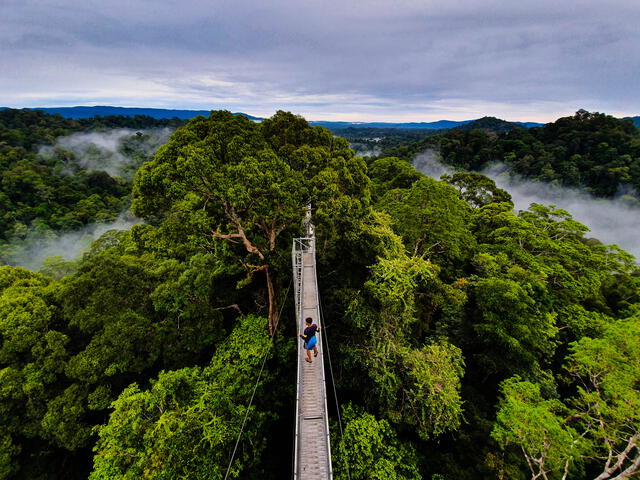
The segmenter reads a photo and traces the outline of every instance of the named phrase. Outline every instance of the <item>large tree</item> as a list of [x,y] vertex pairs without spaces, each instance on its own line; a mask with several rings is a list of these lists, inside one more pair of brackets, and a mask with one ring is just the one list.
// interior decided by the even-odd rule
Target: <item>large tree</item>
[[[284,250],[290,248],[290,237],[300,234],[306,207],[311,201],[324,219],[338,217],[349,195],[359,196],[362,187],[357,181],[364,171],[364,164],[356,159],[344,140],[335,138],[326,130],[309,126],[305,120],[289,113],[281,112],[259,124],[239,115],[218,110],[207,118],[198,117],[172,136],[170,142],[159,150],[152,162],[143,165],[135,178],[133,208],[135,213],[161,225],[164,238],[173,237],[179,241],[170,246],[167,242],[162,247],[176,252],[183,248],[177,245],[189,243],[196,248],[218,253],[241,264],[248,274],[242,285],[250,283],[257,272],[264,275],[267,293],[269,329],[272,333],[278,324],[277,270],[290,268],[280,259],[285,258]],[[280,240],[281,233],[291,230],[286,241]],[[228,244],[224,247],[219,246],[220,239]]]

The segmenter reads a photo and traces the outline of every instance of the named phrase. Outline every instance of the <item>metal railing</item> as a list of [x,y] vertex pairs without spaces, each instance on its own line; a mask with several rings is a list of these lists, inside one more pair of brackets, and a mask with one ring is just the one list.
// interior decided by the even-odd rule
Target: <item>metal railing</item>
[[304,254],[314,252],[315,240],[313,237],[305,237],[301,238],[294,238],[292,252],[292,260],[294,280],[294,294],[296,313],[296,318],[298,326],[301,325],[302,319],[302,308],[303,296],[302,292],[303,286],[303,264]]

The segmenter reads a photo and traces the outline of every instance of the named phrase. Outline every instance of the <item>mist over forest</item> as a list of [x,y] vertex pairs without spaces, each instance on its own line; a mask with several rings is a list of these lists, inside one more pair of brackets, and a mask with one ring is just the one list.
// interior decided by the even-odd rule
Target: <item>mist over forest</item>
[[[528,180],[515,173],[506,164],[495,162],[482,169],[480,173],[492,179],[498,187],[505,189],[511,196],[517,210],[526,210],[532,204],[554,205],[570,213],[574,219],[587,226],[590,231],[589,235],[606,244],[616,244],[640,260],[640,232],[636,227],[640,222],[640,204],[635,196],[627,193],[617,195],[612,198],[598,198],[583,190],[555,185],[540,181]],[[435,179],[440,179],[442,175],[455,173],[455,169],[442,163],[440,154],[432,149],[415,156],[413,164],[419,171]]]
[[81,228],[68,231],[58,232],[47,230],[30,229],[23,237],[3,246],[1,258],[4,264],[23,267],[33,271],[39,271],[45,264],[47,259],[56,257],[63,261],[71,261],[78,260],[83,254],[89,250],[93,242],[97,240],[107,232],[112,231],[130,230],[133,225],[140,224],[141,220],[133,218],[131,214],[122,213],[117,219],[107,222],[93,223]]
[[155,152],[159,146],[165,144],[174,129],[166,127],[161,129],[144,129],[140,130],[126,129],[116,129],[94,132],[79,132],[57,138],[54,144],[41,146],[38,150],[38,154],[45,157],[63,157],[68,168],[64,173],[73,174],[74,168],[88,170],[103,171],[112,176],[119,176],[131,180],[142,162],[148,160]]
[[[115,183],[127,188],[141,164],[151,158],[160,145],[165,144],[175,127],[161,127],[137,129],[127,128],[109,128],[101,127],[97,130],[76,132],[56,137],[53,142],[33,147],[43,164],[54,164],[52,174],[72,178],[80,176],[91,176],[93,183],[104,184]],[[128,192],[120,192],[122,199],[108,205],[109,212],[94,215],[92,220],[70,229],[58,229],[37,219],[29,225],[19,223],[14,225],[14,230],[0,246],[0,260],[5,264],[25,267],[36,271],[41,268],[48,257],[58,257],[65,261],[77,260],[101,235],[110,230],[127,230],[142,221],[129,214]],[[93,195],[80,201],[82,206],[75,210],[94,210],[101,199]],[[104,172],[107,176],[99,177],[97,172]],[[89,202],[95,200],[94,205]]]
[[[640,237],[634,226],[640,224],[640,203],[637,192],[632,186],[621,186],[612,198],[598,198],[577,187],[564,187],[557,182],[534,181],[524,178],[503,162],[493,160],[479,170],[511,194],[516,209],[525,210],[534,203],[556,206],[569,212],[574,218],[590,228],[591,235],[606,244],[616,244],[640,259]],[[57,137],[53,143],[37,147],[38,156],[62,161],[61,174],[72,176],[81,171],[100,171],[130,182],[141,164],[151,158],[160,145],[165,144],[175,127],[140,128],[102,128],[97,131],[77,132]],[[62,233],[37,226],[29,230],[1,249],[1,257],[5,263],[38,270],[47,257],[60,257],[65,260],[75,260],[103,233],[110,229],[124,230],[139,222],[124,210],[108,221],[93,223],[76,230]],[[391,144],[395,147],[403,142],[407,145],[444,131],[438,130],[421,131],[397,129],[375,129],[365,126],[361,128],[338,128],[338,135],[357,139],[349,143],[358,156],[383,157]],[[454,166],[443,164],[440,148],[430,147],[414,156],[412,162],[419,171],[435,179],[455,171]],[[479,128],[485,127],[503,129],[501,123],[493,125],[486,121],[472,123]],[[359,132],[366,132],[366,141],[358,141]]]

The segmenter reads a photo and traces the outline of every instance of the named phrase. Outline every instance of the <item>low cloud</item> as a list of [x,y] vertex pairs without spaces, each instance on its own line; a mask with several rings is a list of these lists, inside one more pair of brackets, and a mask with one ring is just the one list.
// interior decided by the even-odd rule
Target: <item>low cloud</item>
[[166,143],[173,130],[169,128],[161,129],[136,130],[128,129],[116,129],[103,132],[80,133],[59,137],[53,146],[44,146],[39,149],[39,154],[48,157],[57,156],[63,158],[67,165],[67,173],[72,175],[77,168],[103,171],[112,176],[118,176],[129,179],[133,177],[140,164],[149,159],[162,144]]
[[451,174],[455,172],[451,167],[444,165],[441,161],[441,157],[438,151],[434,149],[429,149],[415,156],[413,164],[416,169],[427,176],[438,179],[445,174]]
[[[63,172],[69,175],[75,174],[79,169],[104,171],[110,175],[132,179],[141,163],[151,158],[160,145],[165,144],[173,130],[169,128],[140,130],[126,129],[115,129],[102,132],[80,133],[59,137],[54,145],[40,147],[39,155],[59,158],[65,165]],[[15,238],[0,246],[0,264],[24,267],[35,271],[42,268],[44,260],[49,257],[61,257],[66,261],[76,260],[88,249],[92,242],[109,230],[127,230],[141,221],[124,212],[116,220],[106,223],[95,223],[80,229],[66,232],[56,232],[45,227],[31,226],[26,234],[21,238]]]
[[496,164],[480,172],[494,180],[499,187],[505,189],[512,195],[514,203],[517,209],[527,209],[531,203],[552,204],[569,212],[575,220],[589,227],[591,231],[590,235],[607,244],[616,244],[640,260],[640,234],[636,228],[640,223],[640,208],[633,206],[633,201],[620,195],[613,199],[598,198],[579,190],[571,188],[566,188],[542,182],[529,181],[511,173],[504,165]]
[[382,149],[377,146],[372,146],[368,144],[363,143],[359,143],[351,143],[350,146],[355,152],[357,156],[362,157],[368,156],[369,157],[374,157],[379,155],[382,153]]
[[[588,236],[594,237],[606,244],[615,244],[640,259],[640,234],[636,226],[640,224],[640,209],[635,201],[622,193],[613,199],[598,198],[576,189],[566,188],[541,182],[527,180],[512,173],[505,164],[495,163],[480,172],[494,180],[499,187],[508,191],[512,196],[516,209],[521,210],[527,209],[532,203],[556,206],[569,212],[574,219],[587,226],[591,231]],[[451,168],[442,164],[437,152],[429,151],[415,157],[414,166],[424,174],[434,178],[440,178],[441,174],[454,172]]]
[[92,224],[81,229],[62,233],[57,233],[50,230],[42,232],[32,228],[23,239],[13,241],[9,244],[2,247],[0,254],[0,263],[15,266],[20,266],[33,271],[41,270],[45,258],[58,256],[67,261],[79,259],[89,248],[92,242],[96,240],[106,232],[110,230],[129,230],[133,225],[141,223],[141,220],[122,213],[114,222]]

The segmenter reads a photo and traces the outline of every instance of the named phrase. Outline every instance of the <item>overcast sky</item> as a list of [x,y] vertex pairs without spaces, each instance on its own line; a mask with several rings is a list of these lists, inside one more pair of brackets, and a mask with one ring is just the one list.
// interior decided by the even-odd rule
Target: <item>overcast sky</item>
[[291,110],[313,120],[402,121],[464,120],[490,115],[511,120],[551,121],[582,108],[620,116],[640,114],[640,0],[415,0],[152,0],[0,0],[0,107],[102,105],[200,109],[228,109],[267,117],[279,109]]

